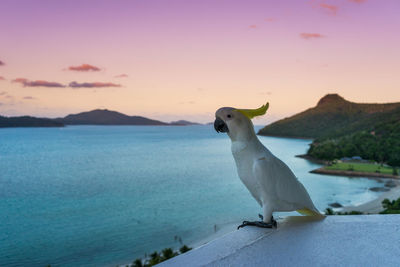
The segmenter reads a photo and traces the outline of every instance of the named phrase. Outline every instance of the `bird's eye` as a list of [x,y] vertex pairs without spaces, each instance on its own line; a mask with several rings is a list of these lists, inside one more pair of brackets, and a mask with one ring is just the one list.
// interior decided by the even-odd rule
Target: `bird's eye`
[[227,118],[231,118],[232,117],[229,113],[227,116]]

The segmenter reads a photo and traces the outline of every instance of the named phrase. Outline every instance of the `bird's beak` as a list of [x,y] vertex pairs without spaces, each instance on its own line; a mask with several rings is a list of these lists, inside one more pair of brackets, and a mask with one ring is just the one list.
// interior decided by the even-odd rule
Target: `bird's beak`
[[227,126],[223,120],[218,117],[217,116],[214,122],[214,127],[217,132],[228,132],[229,130]]

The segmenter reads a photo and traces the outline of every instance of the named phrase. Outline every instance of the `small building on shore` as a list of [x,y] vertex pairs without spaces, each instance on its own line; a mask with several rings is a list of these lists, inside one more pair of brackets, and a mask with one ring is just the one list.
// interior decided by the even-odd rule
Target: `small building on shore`
[[364,163],[370,163],[370,161],[362,158],[363,157],[357,156],[353,156],[351,157],[344,157],[340,158],[340,162],[347,162]]

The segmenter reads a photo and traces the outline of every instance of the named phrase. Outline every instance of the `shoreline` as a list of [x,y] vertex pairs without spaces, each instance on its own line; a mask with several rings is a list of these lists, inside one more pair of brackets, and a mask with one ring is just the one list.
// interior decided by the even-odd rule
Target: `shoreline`
[[400,197],[400,182],[396,180],[394,180],[396,187],[390,188],[390,190],[381,194],[378,198],[372,200],[365,203],[359,205],[355,205],[345,206],[341,208],[340,209],[341,212],[345,212],[358,211],[367,214],[378,214],[385,209],[382,206],[382,201],[385,199],[389,199],[390,201],[399,199]]
[[309,173],[314,173],[328,175],[342,176],[361,177],[374,178],[391,179],[395,179],[399,180],[400,176],[379,173],[365,172],[354,171],[338,170],[331,170],[325,169],[325,166],[322,167],[314,170],[309,171],[311,172]]
[[[337,209],[338,211],[343,212],[359,211],[365,214],[379,214],[379,212],[383,211],[382,202],[384,199],[395,200],[400,198],[400,181],[394,180],[396,186],[392,188],[387,192],[383,192],[380,196],[374,199],[359,205],[355,205],[345,206]],[[217,226],[219,227],[214,233],[210,234],[201,239],[187,244],[187,245],[193,249],[197,249],[226,235],[238,229],[236,227],[242,223],[239,221],[235,223],[229,223]],[[307,217],[300,214],[296,216],[291,215],[287,216],[280,216],[276,215],[278,221],[284,221],[288,217]],[[128,265],[126,264],[117,264],[118,267],[122,267]]]
[[240,220],[239,222],[235,223],[230,223],[219,226],[219,229],[213,233],[199,240],[191,242],[188,246],[193,248],[194,249],[198,248],[209,243],[210,242],[214,241],[214,240],[232,232],[235,230],[237,230],[237,226],[241,224]]
[[308,137],[301,137],[293,136],[277,135],[262,134],[261,135],[260,130],[256,133],[256,134],[260,136],[271,137],[283,138],[296,139],[308,140],[312,141],[316,138]]
[[309,161],[315,163],[322,165],[324,165],[328,164],[328,161],[320,159],[314,158],[306,154],[301,154],[299,155],[295,155],[295,157],[304,159]]
[[[343,212],[358,211],[362,212],[366,214],[379,214],[379,212],[383,211],[382,202],[384,199],[395,200],[400,198],[400,179],[391,179],[395,183],[395,187],[391,187],[388,191],[384,192],[378,197],[374,199],[358,205],[354,205],[344,206],[340,208],[337,208],[337,210]],[[240,225],[240,221],[236,223],[232,223],[221,225],[219,229],[211,235],[207,236],[200,240],[192,242],[188,245],[194,249],[198,248],[237,229],[237,226]],[[276,215],[277,218],[283,219],[288,216],[280,216]],[[366,177],[369,178],[380,178],[378,177]],[[299,214],[298,216],[304,216]]]
[[[191,250],[196,249],[205,245],[223,236],[232,232],[237,229],[237,226],[240,225],[240,221],[236,223],[229,223],[221,225],[217,229],[214,233],[210,234],[199,240],[194,241],[187,244],[186,244]],[[131,266],[133,259],[130,263],[118,264],[115,265],[119,267]],[[149,255],[147,258],[141,257],[139,258],[143,260],[149,259]],[[178,252],[178,249],[174,249],[174,252]],[[186,252],[187,253],[191,251]]]
[[[374,199],[364,203],[357,205],[344,206],[336,210],[343,212],[359,211],[365,214],[379,214],[379,212],[383,211],[382,202],[384,199],[395,200],[400,198],[400,181],[394,180],[396,187],[390,188],[388,192],[383,192],[380,196]],[[240,222],[223,225],[214,233],[200,240],[193,242],[189,244],[194,250],[205,245],[223,236],[236,230],[238,225],[240,225]],[[281,220],[287,217],[292,217],[293,215],[286,216],[282,216],[274,215]],[[304,216],[299,214],[298,216],[302,217]]]

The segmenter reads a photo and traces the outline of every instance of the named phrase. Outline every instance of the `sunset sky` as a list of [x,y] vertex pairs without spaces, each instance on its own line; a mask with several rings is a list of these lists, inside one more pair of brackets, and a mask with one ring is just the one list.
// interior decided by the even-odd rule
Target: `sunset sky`
[[100,108],[115,110],[131,115],[140,115],[166,121],[185,119],[202,122],[212,122],[216,108],[223,106],[256,108],[269,100],[270,106],[269,114],[255,123],[262,124],[288,116],[315,105],[320,97],[328,93],[338,93],[353,102],[400,102],[400,0],[358,0],[302,1],[206,0],[78,1],[66,0],[28,1],[2,0],[0,4],[0,116],[28,115],[54,117]]

